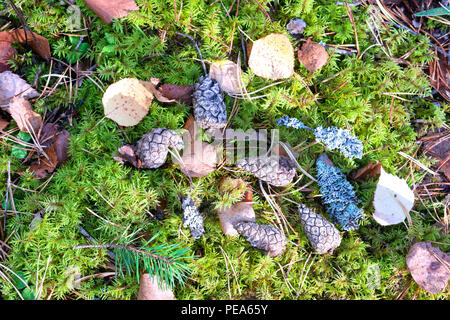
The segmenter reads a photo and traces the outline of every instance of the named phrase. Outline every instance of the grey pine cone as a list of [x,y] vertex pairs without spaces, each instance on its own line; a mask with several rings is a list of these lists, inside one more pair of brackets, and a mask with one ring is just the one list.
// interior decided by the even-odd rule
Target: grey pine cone
[[282,187],[287,185],[291,182],[296,172],[295,164],[288,157],[282,156],[261,156],[259,157],[244,158],[237,161],[237,167],[242,169],[254,175],[258,178],[274,186]]
[[159,167],[165,163],[167,156],[169,147],[179,150],[184,149],[184,144],[182,138],[174,130],[163,128],[154,128],[148,133],[143,135],[143,136],[137,143],[137,148],[136,152],[143,168],[151,169]]
[[250,242],[251,246],[255,247],[268,254],[272,257],[278,256],[282,254],[285,248],[287,240],[283,232],[277,228],[269,225],[264,225],[253,222],[247,221],[241,221],[234,224],[234,227],[240,235],[244,236],[248,242]]
[[326,220],[323,216],[316,214],[313,210],[308,208],[304,204],[300,204],[298,208],[301,221],[307,236],[312,246],[317,253],[322,254],[327,253],[332,254],[335,249],[340,245],[341,241],[341,237],[338,229],[330,222]]
[[182,206],[183,210],[183,219],[182,219],[184,227],[190,227],[192,238],[196,239],[200,238],[204,233],[203,218],[189,195],[186,197],[181,197]]
[[223,93],[219,87],[217,81],[206,76],[201,76],[199,82],[194,86],[193,99],[193,103],[195,120],[203,129],[214,128],[223,128],[226,124],[227,115],[226,108],[223,98]]

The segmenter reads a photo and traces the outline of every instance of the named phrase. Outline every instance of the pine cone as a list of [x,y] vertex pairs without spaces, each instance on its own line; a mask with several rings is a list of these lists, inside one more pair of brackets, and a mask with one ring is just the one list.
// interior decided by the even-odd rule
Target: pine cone
[[184,227],[190,227],[192,238],[196,239],[200,238],[204,233],[203,222],[203,218],[189,195],[186,197],[180,196],[181,201],[182,203],[182,207],[184,211],[183,219],[182,219]]
[[291,182],[296,172],[295,165],[288,157],[282,156],[272,156],[268,157],[264,156],[258,157],[244,158],[237,161],[237,167],[242,169],[254,175],[258,178],[272,185],[282,187],[280,186],[285,186]]
[[248,242],[250,242],[251,246],[255,247],[268,254],[272,257],[278,256],[282,254],[285,248],[287,240],[283,232],[277,228],[269,225],[263,225],[253,222],[245,221],[241,221],[234,224],[234,227],[240,235],[244,236]]
[[359,228],[359,221],[363,219],[363,209],[358,207],[359,200],[357,199],[356,194],[351,184],[347,181],[345,176],[331,161],[326,154],[324,154],[316,160],[317,172],[316,176],[322,196],[322,202],[326,207],[330,215],[332,221],[341,225],[344,230],[355,230]]
[[337,228],[323,217],[312,210],[308,208],[304,205],[300,204],[298,208],[301,221],[307,236],[312,246],[316,252],[322,254],[327,253],[332,254],[334,250],[340,245],[341,241],[341,237],[339,232]]
[[166,160],[169,147],[179,150],[184,149],[184,144],[182,138],[173,130],[162,128],[154,128],[149,133],[144,135],[137,143],[137,148],[136,152],[140,161],[142,162],[142,168],[152,169],[153,168],[157,168],[164,164]]
[[219,87],[217,81],[206,76],[201,76],[199,82],[194,86],[193,101],[195,121],[199,124],[199,126],[205,129],[212,128],[223,128],[226,124],[227,114],[225,105],[223,99],[223,93]]

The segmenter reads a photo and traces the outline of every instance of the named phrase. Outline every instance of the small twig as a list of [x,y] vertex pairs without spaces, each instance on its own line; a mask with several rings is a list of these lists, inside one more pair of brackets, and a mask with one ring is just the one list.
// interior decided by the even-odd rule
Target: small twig
[[204,62],[203,57],[199,48],[195,40],[190,36],[183,33],[178,32],[176,31],[175,33],[182,36],[186,37],[191,40],[195,47],[198,52],[199,56],[201,60],[201,61],[205,76],[207,76],[207,70]]
[[90,209],[91,208],[86,207],[86,211],[87,209],[90,213],[99,218],[107,223],[120,228],[126,229],[127,228],[121,225],[116,224],[100,216]]

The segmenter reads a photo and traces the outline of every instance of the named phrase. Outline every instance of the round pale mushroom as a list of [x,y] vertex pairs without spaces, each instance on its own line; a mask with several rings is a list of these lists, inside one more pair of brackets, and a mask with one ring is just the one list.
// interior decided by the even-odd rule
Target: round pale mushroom
[[154,96],[141,82],[140,80],[132,78],[126,78],[110,85],[106,90],[103,96],[102,102],[104,107],[104,112],[106,117],[114,121],[121,126],[133,126],[137,124],[147,115]]

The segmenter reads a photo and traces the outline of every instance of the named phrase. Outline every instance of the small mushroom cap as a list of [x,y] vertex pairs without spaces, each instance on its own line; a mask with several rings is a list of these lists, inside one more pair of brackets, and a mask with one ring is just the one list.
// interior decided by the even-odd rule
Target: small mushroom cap
[[104,106],[104,112],[106,117],[111,119],[121,126],[133,126],[139,123],[148,112],[153,99],[153,94],[142,84],[140,80],[132,78],[126,78],[110,85],[105,92],[103,96],[102,102]]

